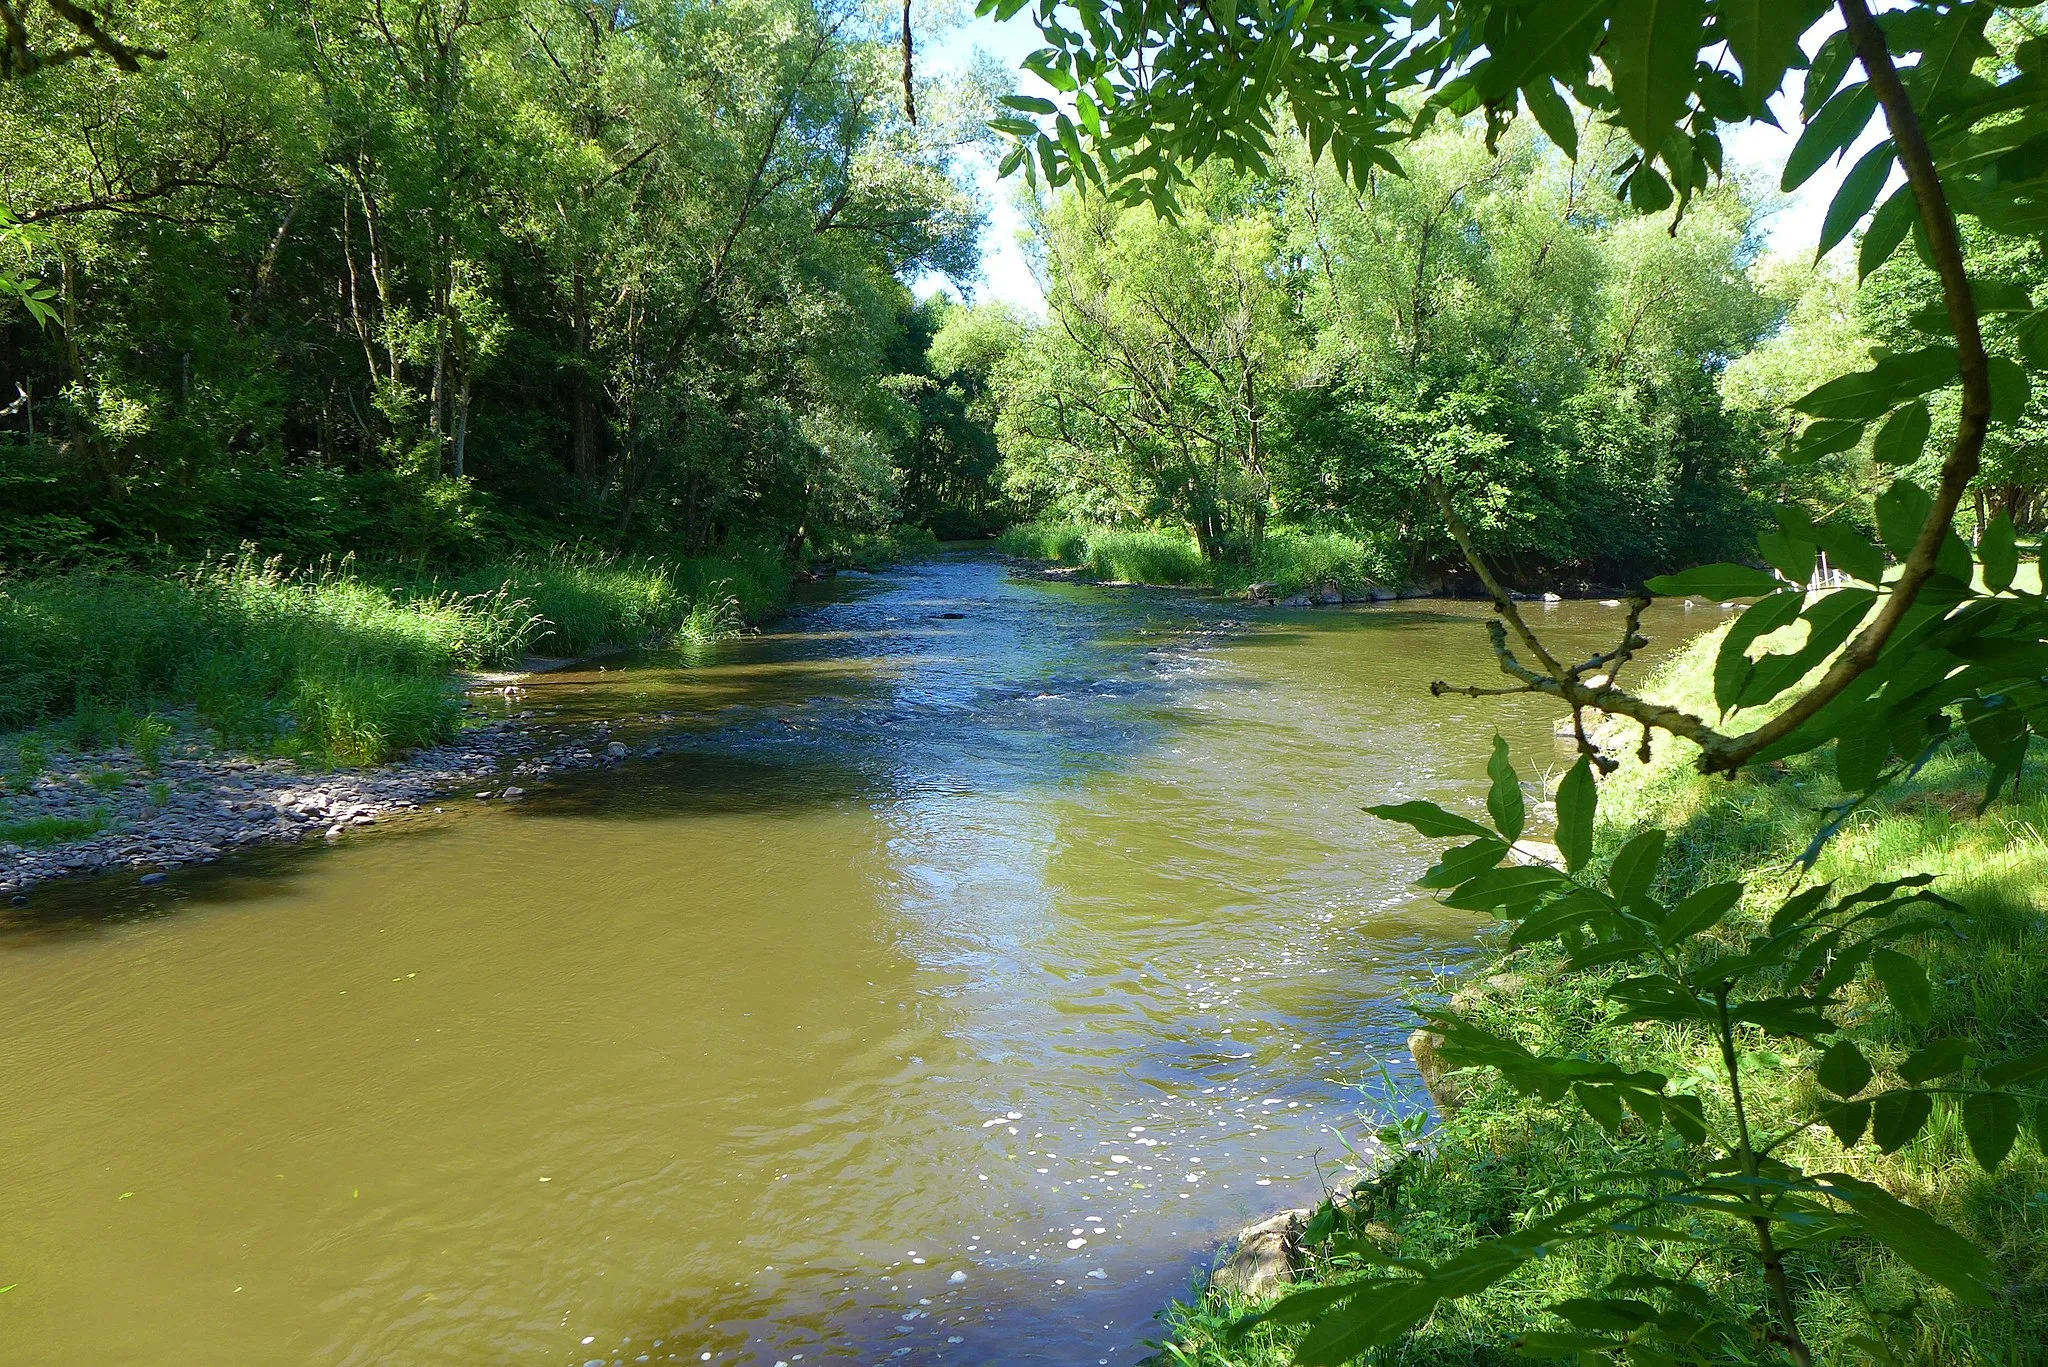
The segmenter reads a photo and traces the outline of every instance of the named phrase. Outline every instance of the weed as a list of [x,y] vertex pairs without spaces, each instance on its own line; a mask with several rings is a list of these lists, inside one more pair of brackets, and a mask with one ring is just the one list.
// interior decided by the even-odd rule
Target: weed
[[138,720],[130,728],[129,743],[143,772],[154,775],[160,771],[164,749],[172,734],[171,726],[151,714]]
[[32,847],[59,843],[88,837],[106,828],[107,818],[104,809],[95,809],[93,816],[82,818],[50,815],[0,822],[0,842]]

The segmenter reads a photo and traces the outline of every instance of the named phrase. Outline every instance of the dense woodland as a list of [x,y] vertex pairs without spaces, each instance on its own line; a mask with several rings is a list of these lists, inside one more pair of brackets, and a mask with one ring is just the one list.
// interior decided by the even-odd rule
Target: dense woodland
[[945,388],[924,371],[930,323],[905,282],[974,271],[981,208],[954,161],[962,145],[985,137],[986,90],[972,78],[903,88],[895,39],[853,6],[800,0],[676,3],[636,12],[559,0],[486,7],[467,0],[373,0],[277,8],[232,1],[147,7],[127,35],[167,53],[129,73],[108,60],[72,60],[0,84],[0,202],[11,216],[0,271],[41,280],[47,326],[13,306],[0,322],[0,372],[7,380],[0,552],[12,560],[71,559],[112,541],[191,554],[248,540],[297,560],[350,550],[425,563],[463,563],[516,543],[580,538],[692,556],[742,535],[798,547],[824,529],[926,517],[952,491]]
[[[173,562],[250,543],[299,565],[340,554],[450,568],[566,541],[689,557],[742,540],[801,554],[899,522],[958,537],[1025,520],[1172,531],[1208,560],[1253,563],[1270,528],[1342,535],[1360,548],[1349,564],[1375,578],[1426,578],[1456,557],[1424,485],[1444,479],[1483,548],[1522,578],[1564,568],[1607,582],[1742,552],[1781,498],[1864,523],[1885,473],[1866,442],[1798,465],[1783,458],[1798,393],[1910,339],[1930,278],[1909,254],[1855,292],[1841,263],[1766,257],[1758,225],[1769,188],[1731,178],[1692,200],[1682,217],[1635,213],[1606,172],[1627,138],[1581,111],[1564,130],[1576,159],[1528,120],[1491,139],[1476,120],[1443,122],[1387,169],[1353,180],[1295,135],[1263,173],[1206,168],[1170,218],[1081,186],[1030,193],[1026,205],[1049,315],[951,303],[943,278],[972,290],[984,209],[959,153],[985,139],[1004,72],[904,83],[896,18],[808,0],[669,5],[633,14],[553,0],[487,11],[460,0],[269,10],[230,3],[145,10],[132,37],[166,52],[131,72],[108,60],[71,60],[0,84],[1,272],[35,282],[45,319],[11,303],[0,323],[0,476],[8,503],[0,556],[20,567],[139,555]],[[2024,425],[1997,434],[1978,485],[1978,521],[2007,508],[2023,530],[2048,517],[2039,399]],[[2040,281],[2038,247],[1985,244],[1986,262],[2009,280]]]

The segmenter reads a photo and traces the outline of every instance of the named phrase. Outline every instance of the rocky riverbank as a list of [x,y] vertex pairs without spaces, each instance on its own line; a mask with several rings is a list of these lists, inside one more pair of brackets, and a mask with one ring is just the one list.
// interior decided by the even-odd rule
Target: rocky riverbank
[[[519,800],[530,785],[552,773],[620,763],[637,752],[612,736],[612,728],[630,718],[563,728],[547,724],[532,710],[489,719],[477,714],[456,740],[372,769],[315,771],[287,759],[255,758],[219,749],[189,731],[175,734],[151,755],[129,747],[55,752],[38,774],[12,776],[0,801],[0,895],[21,905],[32,887],[55,879],[127,871],[155,883],[184,865],[211,863],[235,849],[258,845],[340,840],[382,822],[433,817],[436,801]],[[492,690],[517,696],[516,684]]]

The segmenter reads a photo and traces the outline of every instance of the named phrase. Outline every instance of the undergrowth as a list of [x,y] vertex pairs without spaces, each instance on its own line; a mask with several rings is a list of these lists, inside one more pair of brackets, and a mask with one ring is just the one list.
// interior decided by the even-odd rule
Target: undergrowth
[[998,550],[1011,556],[1081,567],[1090,576],[1102,581],[1211,588],[1226,592],[1240,592],[1261,583],[1287,596],[1334,582],[1351,589],[1398,583],[1402,577],[1401,560],[1392,547],[1337,533],[1284,528],[1271,529],[1254,544],[1229,546],[1214,560],[1204,558],[1191,536],[1180,530],[1124,529],[1078,523],[1026,523],[1009,528],[995,543]]
[[[1920,1137],[1888,1156],[1866,1143],[1845,1154],[1814,1117],[1809,1063],[1759,1039],[1744,1061],[1754,1121],[1762,1132],[1798,1131],[1784,1152],[1793,1162],[1835,1166],[1886,1188],[1968,1235],[1993,1256],[2006,1285],[1995,1310],[1964,1310],[1881,1248],[1858,1240],[1804,1252],[1791,1268],[1801,1324],[1822,1363],[2030,1364],[2048,1361],[2048,1158],[2024,1139],[1992,1176],[1972,1162],[1957,1107],[1943,1100]],[[1871,1061],[1886,1076],[1915,1048],[1951,1036],[1974,1036],[2002,1055],[2048,1042],[2048,791],[2039,754],[2017,796],[1979,814],[1985,766],[1962,747],[1938,756],[1883,803],[1855,813],[1820,854],[1811,878],[1851,886],[1922,871],[1971,914],[1955,938],[1928,938],[1918,952],[1937,993],[1932,1018],[1918,1025],[1897,1015],[1880,994],[1850,1002],[1881,1046]],[[1337,1227],[1398,1256],[1434,1260],[1520,1227],[1613,1170],[1657,1163],[1662,1144],[1634,1125],[1611,1137],[1574,1108],[1524,1098],[1484,1071],[1459,1078],[1467,1097],[1422,1144],[1353,1192],[1338,1193]],[[1648,765],[1630,762],[1603,785],[1598,843],[1608,856],[1635,832],[1659,826],[1671,835],[1662,891],[1671,896],[1733,878],[1751,885],[1748,925],[1800,878],[1794,862],[1840,795],[1825,759],[1803,758],[1731,781],[1699,776],[1690,746],[1668,742]],[[1528,1362],[1513,1346],[1519,1334],[1559,1328],[1541,1308],[1635,1273],[1689,1280],[1738,1316],[1763,1320],[1756,1269],[1720,1255],[1646,1254],[1641,1245],[1610,1243],[1563,1248],[1473,1298],[1445,1303],[1405,1340],[1360,1359],[1383,1367]],[[1713,1071],[1712,1041],[1677,1026],[1613,1024],[1596,974],[1563,974],[1554,947],[1500,952],[1487,967],[1437,984],[1466,1018],[1535,1050],[1579,1054],[1685,1078]],[[1190,1367],[1273,1367],[1289,1361],[1300,1330],[1267,1323],[1240,1340],[1229,1329],[1244,1307],[1197,1294],[1167,1311],[1168,1343],[1158,1360]],[[1700,692],[1717,640],[1710,637],[1675,659],[1651,690],[1666,700]],[[1324,1281],[1358,1266],[1333,1264],[1324,1250],[1311,1250],[1305,1277]],[[1746,1362],[1785,1360],[1761,1345]]]
[[454,735],[461,706],[453,675],[458,670],[516,665],[529,651],[574,656],[604,645],[654,645],[717,639],[785,601],[791,572],[773,549],[739,549],[725,555],[673,562],[616,559],[578,548],[488,566],[457,580],[363,572],[347,561],[302,571],[250,555],[202,563],[173,577],[84,572],[0,581],[0,732],[37,729],[14,744],[21,768],[40,768],[52,743],[88,750],[125,740],[151,768],[168,735],[152,710],[191,708],[223,744],[240,749],[297,754],[326,763],[376,763]]

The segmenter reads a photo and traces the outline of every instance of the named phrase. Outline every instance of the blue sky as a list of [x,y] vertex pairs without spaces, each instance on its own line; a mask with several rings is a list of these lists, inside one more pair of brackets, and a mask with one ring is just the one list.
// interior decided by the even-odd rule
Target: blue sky
[[[1013,203],[1014,184],[997,181],[993,166],[976,159],[983,190],[992,208],[983,243],[983,279],[974,286],[977,298],[1009,301],[1034,312],[1043,312],[1044,300],[1019,241],[1024,225]],[[1763,225],[1771,253],[1810,259],[1828,203],[1850,165],[1882,136],[1875,123],[1858,143],[1770,211]],[[1039,44],[1028,10],[1008,22],[977,18],[936,38],[918,54],[922,67],[935,75],[966,68],[977,48],[996,56],[1013,69]],[[1782,94],[1772,102],[1783,129],[1753,124],[1734,132],[1727,143],[1730,165],[1767,173],[1762,178],[1774,185],[1799,129],[1797,94]],[[1049,96],[1054,93],[1026,73],[1019,78],[1022,92]],[[1832,23],[1828,20],[1807,44],[1809,50]],[[1846,244],[1835,249],[1838,255],[1853,250]]]

